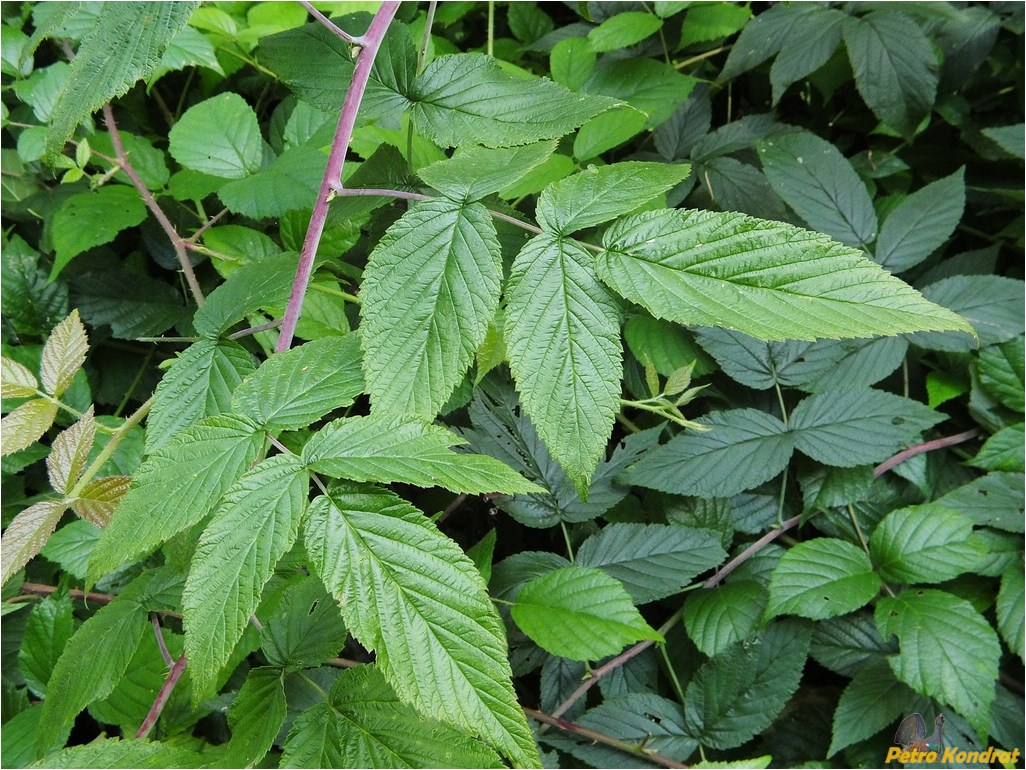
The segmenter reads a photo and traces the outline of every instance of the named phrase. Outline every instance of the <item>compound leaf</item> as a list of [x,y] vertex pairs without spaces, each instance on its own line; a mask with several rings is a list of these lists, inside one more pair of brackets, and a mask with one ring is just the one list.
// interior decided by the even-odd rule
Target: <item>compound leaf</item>
[[15,453],[32,445],[50,428],[57,414],[58,406],[54,402],[39,398],[25,402],[0,420],[0,453],[4,456]]

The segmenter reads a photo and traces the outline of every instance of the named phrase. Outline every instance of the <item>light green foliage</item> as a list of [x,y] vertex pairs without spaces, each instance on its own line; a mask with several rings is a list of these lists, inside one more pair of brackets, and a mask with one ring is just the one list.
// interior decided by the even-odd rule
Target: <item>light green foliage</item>
[[891,512],[878,526],[871,538],[871,556],[883,580],[905,583],[940,582],[976,568],[985,551],[982,543],[973,536],[971,520],[959,513],[934,502],[900,509]]
[[45,762],[35,766],[44,766],[48,768],[159,768],[173,767],[184,768],[204,768],[209,759],[205,754],[166,742],[110,738],[98,739],[88,744],[72,746],[46,756]]
[[689,635],[700,650],[707,655],[714,656],[725,650],[733,644],[747,638],[758,626],[767,603],[767,590],[756,581],[742,580],[713,588],[700,590],[691,594],[684,605],[684,623]]
[[140,224],[146,218],[146,208],[135,190],[127,186],[111,184],[94,191],[80,193],[65,200],[54,216],[54,243],[56,257],[50,278],[56,277],[71,260],[89,249],[110,242],[123,230]]
[[228,764],[242,767],[251,765],[263,757],[271,747],[275,737],[287,715],[286,695],[281,671],[275,668],[262,667],[251,670],[234,701],[228,715],[232,735],[225,751],[225,759]]
[[775,569],[769,588],[770,594],[767,612],[770,617],[785,614],[793,614],[817,620],[821,620],[850,612],[863,606],[877,594],[881,587],[880,578],[874,573],[868,555],[856,546],[840,540],[825,538],[816,538],[796,545],[786,552]]
[[421,168],[417,173],[423,180],[452,200],[458,202],[470,202],[479,200],[517,182],[550,157],[555,148],[555,141],[543,141],[517,147],[493,149],[482,147],[472,147],[457,150],[452,157]]
[[240,179],[260,170],[263,155],[262,142],[256,114],[240,95],[228,92],[214,97],[191,107],[169,132],[169,152],[181,165],[198,172],[229,179]]
[[657,16],[644,12],[626,11],[609,17],[588,34],[588,42],[593,51],[601,53],[629,47],[656,33],[662,26],[662,20]]
[[218,189],[218,195],[227,207],[234,212],[253,218],[279,217],[290,212],[308,209],[315,199],[319,182],[323,175],[328,156],[316,148],[308,145],[301,145],[287,150],[262,170],[247,177],[229,182]]

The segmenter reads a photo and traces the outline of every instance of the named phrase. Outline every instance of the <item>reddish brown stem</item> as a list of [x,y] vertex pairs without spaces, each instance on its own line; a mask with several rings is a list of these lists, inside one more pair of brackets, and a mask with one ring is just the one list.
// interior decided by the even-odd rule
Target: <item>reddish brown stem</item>
[[135,736],[136,739],[143,739],[149,734],[159,718],[161,713],[187,666],[187,659],[184,652],[172,666],[170,672],[148,713]]
[[963,443],[972,439],[979,435],[979,430],[975,428],[964,432],[950,436],[936,439],[912,446],[895,455],[879,465],[874,470],[874,477],[878,477],[889,470],[908,459],[920,454],[938,449]]
[[[99,593],[86,593],[78,589],[72,589],[68,591],[69,597],[76,600],[83,600],[99,604],[108,604],[116,598],[115,595]],[[53,594],[57,590],[57,586],[52,586],[43,584],[28,582],[24,582],[20,587],[21,590],[31,594],[46,596]]]
[[174,660],[167,647],[162,631],[158,615],[151,612],[150,617],[151,623],[154,629],[156,640],[162,656],[169,668],[174,666]]
[[781,535],[797,525],[802,520],[800,515],[784,521],[781,526],[767,533],[748,547],[729,562],[703,584],[703,588],[712,588],[718,585],[722,580],[739,566],[761,550]]

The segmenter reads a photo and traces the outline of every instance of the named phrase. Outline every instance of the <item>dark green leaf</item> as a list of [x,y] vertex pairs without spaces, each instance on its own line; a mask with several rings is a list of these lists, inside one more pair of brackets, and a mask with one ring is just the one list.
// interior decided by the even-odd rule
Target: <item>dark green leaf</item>
[[282,598],[282,610],[271,618],[261,631],[261,644],[264,654],[271,665],[291,670],[296,670],[316,666],[337,655],[345,644],[347,632],[343,624],[337,607],[318,578],[308,577],[298,584],[287,589]]
[[871,556],[883,580],[904,583],[940,582],[975,568],[984,554],[984,546],[972,535],[972,520],[935,502],[894,510],[879,523],[871,538]]
[[251,670],[235,698],[228,714],[229,726],[232,732],[224,757],[227,764],[238,767],[250,766],[262,759],[270,748],[287,715],[287,707],[282,673],[278,668],[260,667]]
[[770,78],[773,89],[772,104],[778,104],[789,86],[815,72],[828,61],[840,43],[843,25],[848,16],[838,9],[821,7],[817,4],[795,6],[791,8],[792,26],[782,44],[770,71]]
[[699,590],[689,595],[685,603],[683,621],[689,636],[699,650],[711,657],[719,654],[735,643],[746,639],[759,625],[765,609],[768,597],[766,589],[757,582],[750,580],[740,580],[713,588]]
[[66,593],[62,592],[45,598],[32,607],[18,654],[18,668],[33,693],[40,697],[45,697],[47,688],[54,666],[74,630],[74,622],[71,602]]
[[84,320],[93,326],[109,325],[114,337],[122,339],[133,339],[144,336],[155,336],[163,333],[182,318],[184,310],[180,294],[172,286],[140,274],[108,270],[101,272],[90,272],[75,279],[73,289],[74,301]]
[[[959,275],[938,281],[924,288],[923,293],[926,298],[953,311],[970,323],[978,335],[981,346],[1009,341],[1024,333],[1024,294],[1022,281],[998,275]],[[914,343],[926,348],[953,351],[965,351],[974,346],[974,340],[962,333],[920,333],[911,338]]]
[[915,697],[915,693],[906,685],[898,681],[888,666],[881,660],[861,668],[854,676],[841,695],[833,717],[833,732],[828,756],[832,756],[844,748],[870,737],[906,714]]
[[866,553],[852,544],[833,538],[814,538],[798,544],[787,550],[774,570],[769,589],[770,594],[767,612],[769,617],[785,614],[793,614],[816,620],[822,620],[851,612],[865,605],[880,591],[881,583]]
[[870,613],[855,613],[819,622],[815,626],[812,640],[811,655],[821,665],[844,676],[851,677],[864,667],[878,660],[883,661],[886,655],[897,651],[897,646],[891,641],[885,641],[878,633]]
[[759,14],[741,29],[741,34],[733,45],[719,77],[719,82],[725,82],[756,67],[779,52],[790,34],[794,25],[802,20],[803,15],[793,12],[792,8],[784,6],[772,6],[765,11]]
[[146,208],[137,191],[125,185],[109,184],[97,190],[76,194],[66,199],[53,215],[52,225],[55,260],[50,275],[52,281],[73,258],[94,247],[110,242],[124,229],[138,225],[146,218]]
[[907,197],[890,212],[880,229],[874,253],[875,260],[893,273],[900,273],[918,264],[943,245],[954,231],[960,220],[965,206],[964,168],[948,176],[929,184]]
[[591,94],[597,94],[626,102],[648,116],[647,127],[654,128],[667,120],[678,105],[684,102],[698,80],[680,73],[664,62],[646,58],[622,58],[604,57],[597,65],[584,85],[583,90]]
[[1023,339],[1019,338],[1002,344],[985,347],[979,351],[978,369],[981,383],[987,390],[1009,408],[1019,412],[1026,411],[1024,400],[1024,388],[1026,388],[1026,363],[1024,359]]
[[1024,528],[1023,508],[1024,484],[1021,473],[994,472],[977,479],[950,492],[935,501],[939,505],[959,512],[971,518],[976,525],[994,527],[1009,532],[1022,533]]
[[1022,570],[1013,568],[1005,571],[1001,578],[1001,584],[996,603],[997,619],[998,628],[1009,649],[1022,660],[1024,656],[1024,593],[1026,593]]
[[995,471],[1024,472],[1024,425],[1020,423],[1003,428],[988,438],[977,454],[969,463],[975,467]]

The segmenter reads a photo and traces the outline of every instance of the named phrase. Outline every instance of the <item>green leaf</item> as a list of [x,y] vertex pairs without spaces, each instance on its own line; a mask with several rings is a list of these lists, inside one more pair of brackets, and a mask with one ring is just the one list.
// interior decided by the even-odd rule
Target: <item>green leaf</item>
[[505,290],[506,301],[504,331],[510,364],[525,409],[554,458],[558,461],[582,497],[586,497],[588,484],[608,440],[619,405],[621,371],[620,312],[614,297],[595,279],[592,257],[575,241],[544,234],[533,238],[515,258]]
[[798,544],[787,550],[774,570],[769,589],[770,594],[767,612],[769,617],[788,614],[819,620],[849,613],[865,605],[880,591],[881,583],[866,553],[850,543],[834,538],[814,538]]
[[885,597],[879,601],[874,615],[881,635],[897,635],[901,653],[887,657],[888,661],[897,678],[918,692],[948,704],[966,717],[980,736],[989,734],[989,708],[995,697],[995,687],[1001,650],[997,635],[987,620],[978,613],[968,601],[935,589],[905,590],[895,598]]
[[657,317],[679,322],[737,329],[759,339],[799,339],[861,337],[921,330],[969,329],[965,320],[934,304],[857,252],[819,235],[784,224],[753,219],[739,214],[704,211],[666,210],[625,217],[613,223],[603,236],[606,251],[598,256],[599,277],[626,298],[639,303]]
[[48,159],[53,162],[80,122],[111,100],[128,92],[135,82],[148,76],[158,65],[165,50],[200,3],[190,2],[155,5],[145,2],[125,2],[102,7],[91,30],[83,39],[70,66],[66,83],[52,115],[46,142]]
[[550,56],[550,67],[552,79],[571,90],[576,91],[580,89],[587,80],[594,68],[596,61],[596,55],[586,38],[578,38],[574,37],[559,41],[552,49]]
[[857,89],[877,117],[905,136],[911,136],[923,118],[929,114],[935,99],[938,79],[936,55],[930,41],[917,23],[903,13],[892,11],[873,11],[861,17],[850,16],[845,23],[843,33]]
[[767,603],[767,591],[761,584],[750,580],[743,580],[709,589],[704,589],[691,593],[684,605],[683,621],[689,637],[700,651],[711,657],[719,654],[735,643],[748,638],[759,625]]
[[84,320],[92,326],[110,326],[113,337],[121,339],[134,339],[138,337],[160,335],[182,318],[184,311],[180,294],[173,286],[142,274],[125,271],[106,270],[92,272],[76,277],[74,285],[74,301]]
[[828,62],[840,43],[843,25],[848,16],[840,10],[811,4],[796,6],[790,9],[793,20],[793,26],[782,44],[770,71],[770,78],[773,89],[772,105],[777,105],[790,85],[812,74]]
[[327,594],[321,581],[315,577],[309,577],[285,590],[281,604],[282,609],[266,622],[261,632],[261,646],[269,664],[289,671],[318,666],[339,653],[346,641],[347,632],[342,622],[338,608]]
[[1024,362],[1024,349],[1022,337],[1005,343],[986,347],[979,350],[978,368],[981,384],[1005,406],[1019,412],[1026,412],[1026,400],[1024,400],[1024,388],[1026,388],[1026,362]]
[[477,201],[517,182],[550,157],[555,149],[555,141],[544,141],[518,147],[493,149],[482,147],[459,147],[452,157],[421,168],[418,173],[422,180],[452,200],[460,203]]
[[694,342],[694,337],[677,325],[669,322],[656,320],[646,315],[638,315],[629,318],[624,327],[624,338],[630,350],[640,362],[649,362],[661,376],[668,377],[681,368],[694,364],[692,375],[696,378],[715,371],[716,367],[712,359],[699,347]]
[[27,367],[9,358],[3,357],[0,361],[2,368],[2,375],[0,375],[0,386],[3,398],[32,398],[39,387],[39,383],[35,375]]
[[75,375],[83,365],[88,351],[88,341],[85,328],[82,324],[77,310],[72,310],[71,314],[53,329],[43,349],[40,364],[40,379],[46,392],[58,398],[66,391]]
[[52,228],[55,259],[50,274],[51,280],[57,277],[68,263],[78,255],[96,246],[109,243],[124,229],[138,225],[146,219],[147,213],[145,205],[135,190],[127,185],[109,184],[96,190],[77,194],[67,198],[53,215]]
[[386,414],[415,414],[432,419],[443,406],[468,370],[498,306],[502,269],[500,248],[491,219],[481,204],[466,205],[440,200],[417,203],[387,231],[369,257],[361,292],[364,365],[374,408]]
[[683,26],[678,48],[685,48],[693,44],[723,38],[745,29],[752,17],[749,7],[736,5],[730,2],[711,2],[689,5]]
[[299,715],[293,724],[285,743],[282,759],[282,767],[363,767],[370,768],[413,767],[491,768],[503,766],[496,754],[479,741],[442,723],[425,719],[399,700],[376,666],[368,665],[342,672],[333,685],[329,703],[315,706]]
[[203,307],[197,310],[193,320],[197,332],[206,337],[216,337],[224,333],[240,320],[256,310],[267,307],[284,308],[289,296],[296,269],[297,254],[287,252],[271,258],[243,266],[232,272],[231,276],[208,296]]
[[603,57],[582,88],[589,93],[598,94],[625,102],[649,116],[646,128],[653,128],[667,120],[679,104],[685,101],[698,80],[680,73],[667,63],[647,58],[626,58]]
[[603,53],[629,47],[656,33],[661,29],[663,22],[659,17],[649,13],[637,11],[624,11],[611,16],[589,32],[587,39],[592,50],[598,53]]
[[508,6],[507,11],[507,22],[515,38],[522,43],[530,43],[553,31],[554,26],[553,22],[545,12],[531,4],[521,3],[515,3]]
[[263,158],[263,143],[255,112],[241,96],[232,92],[226,92],[189,107],[168,133],[170,155],[184,167],[213,176],[230,179],[241,179],[260,170]]
[[74,629],[73,607],[67,593],[63,591],[40,600],[32,607],[18,653],[18,670],[24,678],[30,690],[37,696],[45,699],[48,683],[55,665]]
[[193,344],[175,360],[156,389],[152,408],[147,420],[146,449],[151,452],[167,445],[177,434],[205,417],[211,417],[229,411],[233,392],[242,380],[256,369],[252,355],[236,342],[204,339]]
[[44,761],[38,765],[48,768],[124,768],[128,770],[139,768],[200,768],[208,766],[211,760],[209,754],[193,751],[178,745],[157,741],[99,738],[88,744],[72,746],[46,756]]
[[969,463],[974,466],[986,470],[1020,472],[1024,471],[1024,424],[1020,423],[1003,428],[988,438],[977,454]]
[[943,245],[954,231],[960,220],[965,206],[964,167],[954,173],[925,186],[907,197],[890,212],[881,227],[875,248],[874,259],[892,273],[900,273],[918,264]]
[[453,452],[449,447],[467,443],[444,428],[414,417],[388,418],[370,416],[346,418],[334,421],[323,428],[304,446],[303,459],[310,469],[357,481],[398,482],[426,487],[443,486],[454,491],[473,493],[495,492],[518,493],[538,492],[539,488],[491,457]]
[[186,652],[194,686],[194,702],[212,691],[219,672],[228,660],[257,608],[263,588],[273,573],[275,564],[292,547],[298,536],[300,520],[306,507],[309,479],[299,459],[291,455],[278,455],[263,461],[244,474],[231,486],[200,539],[183,592],[183,623],[186,633]]
[[720,544],[719,534],[708,530],[674,525],[615,523],[607,526],[583,542],[577,553],[575,564],[584,567],[596,567],[621,581],[635,603],[644,604],[677,593],[697,575],[716,566],[727,558]]
[[[1022,335],[1024,331],[1024,294],[1022,281],[996,275],[959,275],[931,284],[923,289],[923,294],[927,299],[955,312],[971,325],[977,334],[981,346],[1005,342]],[[974,340],[961,333],[953,334],[920,333],[911,338],[912,342],[925,348],[959,352],[974,348]]]
[[846,245],[858,248],[864,247],[877,237],[877,219],[869,193],[859,176],[835,146],[811,133],[799,132],[765,140],[758,146],[764,172],[773,188],[811,227]]
[[1022,533],[1024,529],[1023,509],[1024,485],[1022,475],[1017,473],[993,472],[955,489],[934,502],[949,509],[958,511],[972,519],[977,526],[995,527],[1009,532]]
[[1001,577],[1001,583],[996,602],[997,626],[1009,649],[1022,660],[1024,656],[1024,595],[1026,591],[1022,569],[1013,568],[1004,571]]
[[267,430],[294,430],[306,427],[335,409],[349,406],[364,388],[360,362],[359,340],[354,333],[340,337],[330,337],[309,342],[299,347],[272,355],[239,385],[232,395],[232,412],[245,415]]
[[[625,742],[645,747],[639,750],[633,763],[628,759],[628,767],[649,767],[644,753],[651,751],[676,760],[686,760],[694,751],[698,743],[688,730],[682,707],[670,700],[645,692],[629,694],[608,700],[586,712],[576,722],[582,726]],[[591,751],[590,756],[596,767],[617,767],[613,762],[623,761],[629,754],[599,763],[600,755]],[[581,754],[578,758],[586,760],[585,755]]]
[[779,621],[770,625],[761,633],[757,644],[738,643],[703,664],[686,689],[684,705],[686,721],[691,735],[707,747],[726,749],[738,746],[761,732],[772,723],[798,686],[808,652],[810,635],[807,627],[798,624]]
[[[145,187],[153,191],[160,191],[168,184],[170,176],[165,154],[162,150],[155,148],[149,140],[126,131],[120,131],[121,142],[125,153]],[[77,153],[84,148],[96,153],[102,153],[112,160],[94,160],[111,169],[117,169],[115,157],[117,153],[109,133],[98,133],[90,136],[87,143],[79,143]],[[124,184],[129,185],[133,184],[131,179],[122,169],[113,174],[115,179]],[[79,163],[80,168],[86,164]]]
[[795,26],[803,20],[802,14],[795,12],[794,8],[786,6],[772,6],[740,26],[741,32],[730,52],[718,79],[721,84],[756,67],[779,52]]
[[627,104],[616,106],[588,120],[579,130],[574,140],[573,151],[575,157],[582,161],[589,160],[628,141],[643,131],[648,121],[648,115]]
[[905,583],[935,583],[950,579],[977,566],[986,551],[983,545],[973,537],[972,521],[960,513],[936,503],[927,503],[921,505],[901,508],[890,513],[878,525],[871,538],[871,556],[880,576],[886,581]]
[[231,415],[223,415],[206,420],[178,434],[168,445],[153,453],[135,473],[132,490],[125,497],[96,547],[90,562],[90,583],[112,571],[122,564],[145,554],[169,538],[193,525],[207,515],[228,488],[254,461],[264,440],[256,425],[247,419]]
[[679,434],[666,444],[649,453],[627,471],[626,478],[629,483],[666,492],[703,497],[727,497],[757,486],[779,474],[788,463],[794,446],[793,437],[781,421],[773,415],[754,409],[738,409],[711,413],[695,422],[709,428],[708,432],[687,432]]
[[19,236],[13,235],[3,241],[3,258],[0,262],[0,299],[2,303],[4,316],[17,333],[34,336],[47,334],[52,327],[67,316],[69,307],[67,285],[62,281],[51,282],[42,268],[42,257]]
[[6,456],[25,449],[33,444],[51,427],[59,409],[52,401],[41,399],[34,399],[24,403],[0,420],[0,454]]
[[216,56],[214,45],[198,30],[187,25],[173,38],[163,54],[158,67],[148,78],[147,82],[150,87],[164,74],[192,67],[205,67],[221,75],[225,74]]
[[946,415],[937,412],[914,400],[881,391],[866,389],[850,390],[836,389],[806,397],[793,411],[788,425],[794,434],[795,448],[820,462],[833,466],[848,467],[881,462],[906,445],[915,441],[923,431],[946,419]]
[[628,213],[670,189],[689,175],[689,164],[672,164],[649,162],[623,162],[600,167],[592,166],[579,173],[551,184],[542,191],[537,206],[536,214],[540,227],[556,235],[564,236],[576,231],[611,220],[623,214]]
[[662,641],[662,637],[643,620],[621,582],[596,568],[572,566],[555,570],[529,581],[521,588],[511,612],[516,623],[529,637],[550,654],[579,661],[594,660],[620,652],[626,645],[645,639]]
[[792,370],[796,386],[810,392],[821,392],[831,389],[843,387],[860,388],[875,384],[897,369],[905,358],[910,343],[903,337],[891,337],[857,340],[822,340],[814,343],[805,351],[806,367],[796,365]]
[[416,129],[443,147],[471,144],[482,144],[488,147],[503,147],[559,138],[584,123],[587,119],[612,106],[611,100],[572,92],[557,83],[544,80],[516,78],[502,71],[494,60],[481,54],[443,55],[435,59],[418,75],[410,97],[413,102],[413,119]]
[[903,716],[914,700],[916,694],[896,679],[887,664],[882,661],[875,661],[858,670],[841,695],[833,716],[833,727],[831,743],[827,755],[832,756],[846,747],[870,737]]
[[319,575],[340,605],[345,622],[359,642],[376,653],[378,666],[399,697],[427,716],[448,722],[482,737],[518,765],[535,766],[539,764],[537,750],[513,690],[502,623],[490,601],[480,574],[466,555],[417,510],[393,494],[380,488],[338,483],[311,504],[305,531],[305,544]]
[[876,660],[883,661],[886,655],[897,651],[897,644],[892,640],[884,640],[877,631],[869,610],[842,616],[817,623],[814,630],[811,651],[812,657],[823,666],[843,676],[852,677],[861,669]]
[[32,505],[18,513],[5,529],[2,538],[2,577],[0,583],[5,583],[38,553],[54,530],[67,507],[67,503],[62,500],[43,500]]
[[1024,157],[1024,124],[983,128],[981,133],[996,143],[1003,150],[1010,155],[1020,159]]
[[[713,327],[705,327],[695,330],[695,339],[705,351],[715,358],[723,372],[738,382],[749,387],[762,390],[773,388],[775,384],[791,387],[804,383],[809,377],[810,359],[815,360],[809,353],[816,343],[795,341],[769,342],[755,339],[739,332]],[[824,368],[828,367],[834,362],[828,358]],[[831,342],[831,346],[837,348],[839,343]]]
[[280,217],[288,213],[312,208],[327,164],[327,155],[317,148],[309,145],[301,145],[287,150],[265,168],[245,178],[234,180],[218,188],[217,193],[228,209],[236,213],[255,219]]
[[88,703],[106,697],[114,688],[126,670],[149,624],[145,610],[139,600],[152,575],[146,574],[135,581],[114,600],[91,616],[68,641],[51,674],[36,742],[39,749],[46,749]]
[[258,667],[250,670],[228,713],[228,720],[232,735],[223,755],[226,765],[241,767],[251,766],[263,758],[271,747],[287,715],[286,697],[282,670],[270,667]]

